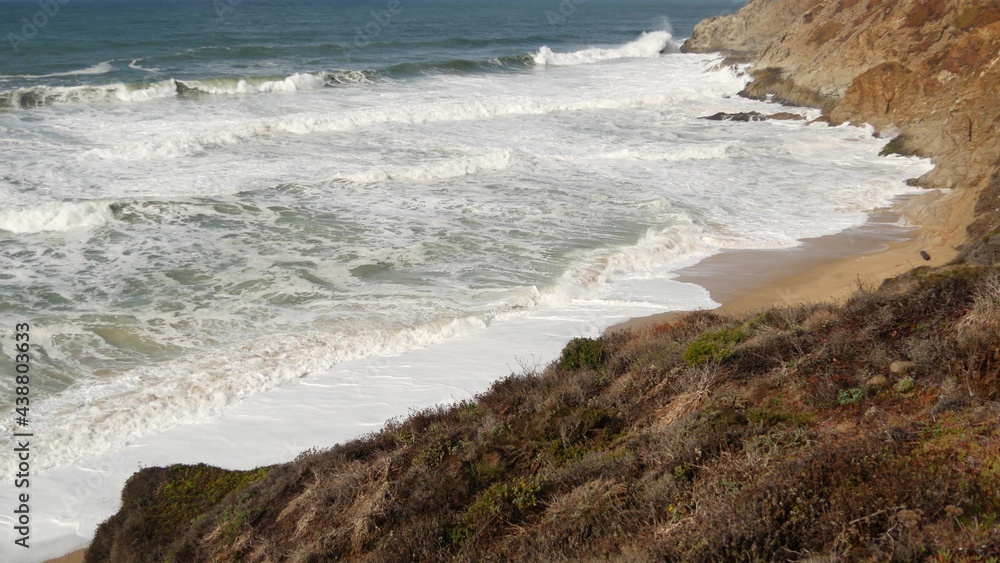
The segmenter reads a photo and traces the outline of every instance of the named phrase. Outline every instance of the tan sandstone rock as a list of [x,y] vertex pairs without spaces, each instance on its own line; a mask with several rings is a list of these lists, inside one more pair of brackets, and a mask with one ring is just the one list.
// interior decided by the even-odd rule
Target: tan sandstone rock
[[755,58],[751,73],[755,81],[742,93],[749,97],[819,107],[831,123],[871,123],[879,134],[898,137],[889,148],[895,152],[931,157],[937,167],[917,181],[918,185],[956,190],[934,201],[937,210],[917,218],[935,236],[954,246],[1000,227],[1000,95],[1000,2],[988,0],[754,0],[734,15],[703,21],[683,48],[687,52],[718,51]]

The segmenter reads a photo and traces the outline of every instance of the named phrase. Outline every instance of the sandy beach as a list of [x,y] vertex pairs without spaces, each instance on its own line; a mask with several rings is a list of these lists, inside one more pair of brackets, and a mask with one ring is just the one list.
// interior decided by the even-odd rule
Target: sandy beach
[[51,559],[45,563],[79,563],[83,561],[85,550],[81,549],[70,553],[63,556]]
[[[892,210],[872,211],[866,224],[836,234],[803,240],[801,245],[791,249],[769,250],[731,250],[722,252],[680,272],[677,281],[699,284],[709,290],[714,300],[721,304],[719,312],[739,312],[812,302],[836,302],[844,300],[860,287],[875,287],[887,279],[919,266],[939,266],[952,260],[958,254],[949,236],[932,236],[927,227],[919,226],[905,227],[900,225],[901,212]],[[634,319],[611,327],[610,331],[642,328],[671,321],[683,312],[668,312]],[[911,199],[900,202],[895,208],[921,206]],[[922,250],[931,258],[927,260],[921,256]]]

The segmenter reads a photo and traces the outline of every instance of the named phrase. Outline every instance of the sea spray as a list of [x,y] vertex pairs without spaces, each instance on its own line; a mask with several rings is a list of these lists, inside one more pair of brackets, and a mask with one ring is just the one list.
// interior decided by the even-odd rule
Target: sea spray
[[0,231],[22,234],[26,233],[55,232],[92,229],[113,220],[113,215],[110,201],[86,201],[84,202],[64,202],[48,203],[28,208],[0,210]]
[[658,56],[666,50],[673,52],[678,52],[678,46],[669,32],[664,31],[645,32],[637,39],[622,46],[610,48],[593,48],[567,53],[555,53],[547,46],[542,46],[532,58],[537,65],[547,65],[558,66],[577,65],[624,58],[645,58]]

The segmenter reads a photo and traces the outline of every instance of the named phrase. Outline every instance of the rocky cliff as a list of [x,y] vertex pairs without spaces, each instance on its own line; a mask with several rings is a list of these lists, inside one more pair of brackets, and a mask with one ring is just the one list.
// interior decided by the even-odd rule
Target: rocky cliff
[[894,152],[932,157],[937,167],[917,182],[928,187],[955,190],[933,205],[926,206],[917,217],[934,234],[958,245],[966,236],[980,237],[1000,225],[1000,171],[1000,142],[996,133],[1000,120],[1000,3],[990,0],[754,0],[733,16],[712,18],[701,23],[683,49],[687,52],[722,52],[754,61],[751,71],[754,80],[742,94],[749,97],[823,108],[825,118],[832,123],[872,124],[879,135],[896,138],[887,148]]

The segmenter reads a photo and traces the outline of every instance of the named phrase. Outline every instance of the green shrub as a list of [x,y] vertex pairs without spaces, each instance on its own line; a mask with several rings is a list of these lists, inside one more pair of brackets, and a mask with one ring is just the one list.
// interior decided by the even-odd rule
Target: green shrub
[[450,541],[457,545],[461,545],[471,539],[491,525],[500,526],[519,521],[525,513],[539,504],[539,497],[542,490],[541,480],[536,476],[527,478],[519,478],[507,483],[497,483],[484,490],[461,518],[461,525],[451,530],[449,534]]
[[599,340],[587,338],[573,338],[562,351],[560,362],[562,367],[567,370],[574,370],[584,368],[596,369],[600,364],[604,354],[603,347]]
[[841,406],[860,403],[864,396],[864,391],[859,388],[850,388],[848,389],[843,389],[838,392],[838,402]]
[[896,390],[900,393],[906,393],[914,389],[915,386],[914,379],[908,376],[901,379],[897,382],[895,386]]
[[744,341],[748,337],[742,327],[705,332],[689,345],[683,354],[683,358],[689,366],[694,367],[706,364],[710,362],[722,363],[729,359],[733,354],[735,346]]

